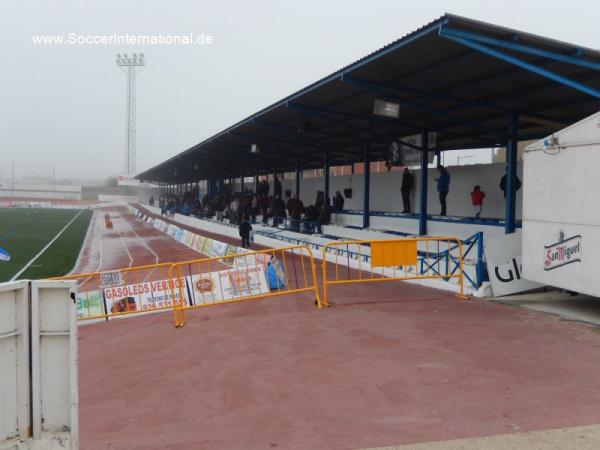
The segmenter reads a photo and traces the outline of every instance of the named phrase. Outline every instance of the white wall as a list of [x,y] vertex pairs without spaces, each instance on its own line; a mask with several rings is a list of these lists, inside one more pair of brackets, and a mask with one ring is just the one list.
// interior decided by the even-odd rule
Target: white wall
[[15,184],[14,187],[9,184],[0,185],[0,197],[38,198],[43,199],[72,200],[81,200],[81,186],[63,185],[58,185],[54,186],[50,184],[45,185],[31,184]]
[[[524,153],[526,180],[523,187],[525,198],[526,212],[523,223],[523,273],[526,278],[541,283],[595,296],[600,296],[600,282],[598,277],[600,246],[600,209],[598,205],[600,186],[598,171],[600,163],[600,113],[553,135],[559,140],[560,148],[551,148],[544,152],[541,143],[536,143]],[[578,261],[549,269],[545,266],[546,246],[558,244],[561,231],[565,240],[580,235],[580,252],[572,259]]]
[[[500,179],[505,173],[505,163],[460,166],[452,166],[447,169],[451,175],[450,192],[447,198],[447,211],[449,216],[473,216],[470,194],[475,185],[480,185],[486,195],[482,217],[504,218],[504,198],[499,188]],[[400,190],[402,172],[384,172],[371,174],[370,210],[375,211],[400,212],[403,208]],[[343,193],[343,188],[352,187],[354,197],[345,200],[344,208],[350,210],[363,210],[363,174],[351,176],[340,176],[330,177],[330,193],[332,197],[337,190]],[[300,197],[306,206],[314,204],[317,190],[324,190],[323,178],[303,178],[300,183]],[[428,210],[430,214],[438,214],[440,210],[439,199],[434,179],[439,175],[437,169],[430,169],[428,176]],[[419,184],[420,170],[413,170],[415,184],[411,199],[412,211],[418,213],[419,197]],[[517,191],[516,218],[520,219],[522,215],[522,190]],[[295,193],[295,180],[287,180],[283,181],[283,191],[290,190]],[[518,177],[523,181],[522,163],[518,162],[517,169]],[[241,186],[237,183],[235,187],[238,192]],[[254,189],[253,183],[247,186]]]
[[29,281],[0,283],[0,397],[0,448],[27,450],[43,449],[51,450],[68,448],[78,450],[78,397],[76,308],[69,295],[76,290],[76,281]]

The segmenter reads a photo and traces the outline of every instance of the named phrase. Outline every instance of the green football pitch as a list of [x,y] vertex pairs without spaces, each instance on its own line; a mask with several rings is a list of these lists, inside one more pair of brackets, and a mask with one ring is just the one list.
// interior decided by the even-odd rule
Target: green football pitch
[[92,210],[57,209],[41,208],[0,208],[0,247],[7,251],[11,257],[10,262],[0,261],[0,283],[10,280],[51,242],[63,228],[70,224],[59,237],[41,254],[30,265],[17,279],[37,279],[63,275],[71,271],[77,259],[92,216]]

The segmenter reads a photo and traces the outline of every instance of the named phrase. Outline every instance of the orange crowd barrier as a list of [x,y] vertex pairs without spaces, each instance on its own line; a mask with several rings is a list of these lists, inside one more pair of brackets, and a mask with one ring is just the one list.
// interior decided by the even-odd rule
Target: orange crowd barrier
[[446,281],[456,279],[458,283],[459,297],[464,298],[462,246],[462,241],[454,237],[416,237],[390,240],[370,240],[336,241],[328,243],[323,247],[322,262],[322,275],[323,289],[322,304],[329,305],[328,289],[332,286],[344,284],[425,279],[442,279]]

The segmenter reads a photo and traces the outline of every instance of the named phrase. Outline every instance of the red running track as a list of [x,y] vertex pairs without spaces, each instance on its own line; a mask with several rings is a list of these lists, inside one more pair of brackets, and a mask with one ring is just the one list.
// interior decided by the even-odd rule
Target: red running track
[[[161,449],[349,449],[480,436],[600,423],[598,376],[600,369],[600,338],[594,328],[539,313],[480,300],[462,302],[443,291],[402,283],[344,285],[332,291],[338,303],[332,308],[316,310],[309,295],[299,295],[203,309],[188,313],[186,327],[174,330],[166,313],[80,327],[80,435],[82,449],[140,450]],[[179,255],[179,246],[171,239],[122,211],[118,212],[159,255]],[[154,256],[143,246],[132,243],[134,261],[148,261]],[[111,236],[114,261],[130,261],[118,251],[118,237]]]
[[[96,209],[78,263],[72,273],[85,273],[168,262],[190,260],[204,257],[205,256],[177,242],[170,237],[135,217],[124,205]],[[106,229],[104,215],[109,214],[113,223],[113,230]]]

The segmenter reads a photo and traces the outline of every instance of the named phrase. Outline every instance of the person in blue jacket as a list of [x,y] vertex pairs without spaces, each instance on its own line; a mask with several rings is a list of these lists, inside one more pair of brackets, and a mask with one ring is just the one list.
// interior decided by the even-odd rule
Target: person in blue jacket
[[438,178],[434,178],[437,183],[437,189],[439,196],[441,207],[441,216],[446,216],[446,198],[448,194],[449,190],[450,180],[450,175],[448,171],[441,165],[436,166],[440,174]]

